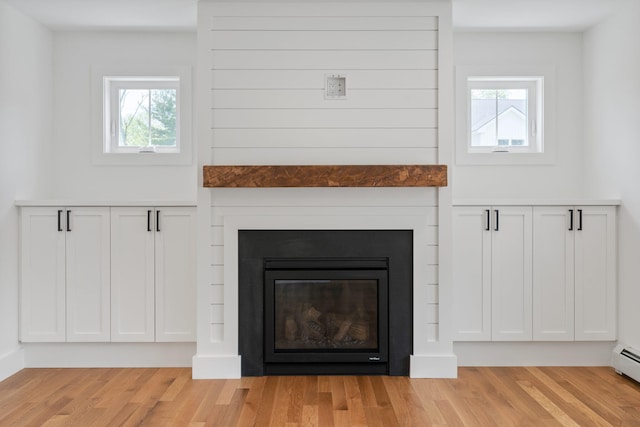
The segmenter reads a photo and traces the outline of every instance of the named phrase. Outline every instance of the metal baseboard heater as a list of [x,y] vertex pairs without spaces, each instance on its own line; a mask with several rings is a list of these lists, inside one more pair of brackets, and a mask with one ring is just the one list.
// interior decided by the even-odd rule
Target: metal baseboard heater
[[613,349],[612,365],[618,374],[623,374],[639,382],[640,382],[640,350],[631,347],[619,345]]

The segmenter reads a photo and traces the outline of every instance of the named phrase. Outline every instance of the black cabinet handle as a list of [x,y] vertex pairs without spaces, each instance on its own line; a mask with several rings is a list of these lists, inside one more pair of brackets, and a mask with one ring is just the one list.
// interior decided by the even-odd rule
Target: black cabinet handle
[[574,211],[573,209],[569,209],[570,217],[570,222],[569,231],[573,231],[574,225]]
[[156,213],[156,231],[158,232],[162,231],[160,229],[160,220],[159,222],[160,216],[160,210],[157,210]]
[[58,210],[57,213],[57,230],[58,232],[62,232],[63,231],[61,222],[61,218],[63,210]]
[[488,208],[486,211],[485,209],[486,215],[486,226],[485,230],[488,231],[490,231],[490,211]]
[[67,210],[66,213],[66,231],[71,232],[70,216],[71,210]]
[[496,216],[495,217],[495,226],[494,230],[497,231],[499,231],[499,210],[496,209],[495,212]]
[[583,211],[582,209],[578,209],[579,220],[579,224],[577,229],[578,231],[582,231],[583,229],[583,214],[582,216]]
[[151,210],[148,210],[147,213],[147,231],[150,232],[152,231],[151,226]]

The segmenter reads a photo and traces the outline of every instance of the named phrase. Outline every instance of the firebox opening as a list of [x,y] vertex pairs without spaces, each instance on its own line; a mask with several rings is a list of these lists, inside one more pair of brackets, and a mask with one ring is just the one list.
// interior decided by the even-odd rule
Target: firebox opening
[[265,259],[265,320],[265,363],[307,363],[311,362],[328,363],[335,362],[386,363],[388,358],[388,259],[309,259]]

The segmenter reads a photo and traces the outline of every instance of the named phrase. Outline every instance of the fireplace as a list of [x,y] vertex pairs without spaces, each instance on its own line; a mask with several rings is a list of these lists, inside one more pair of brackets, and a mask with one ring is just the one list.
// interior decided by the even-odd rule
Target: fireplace
[[317,259],[296,258],[292,259],[265,259],[265,320],[264,324],[265,364],[351,362],[386,364],[388,357],[388,258],[344,259]]
[[238,234],[239,250],[239,347],[243,376],[301,374],[375,374],[408,375],[412,344],[413,234],[411,230],[240,230]]

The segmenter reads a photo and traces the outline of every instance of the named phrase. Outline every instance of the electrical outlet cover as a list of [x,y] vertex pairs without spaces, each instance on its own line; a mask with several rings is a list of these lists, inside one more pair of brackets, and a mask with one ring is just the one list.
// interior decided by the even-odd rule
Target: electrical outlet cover
[[340,75],[326,75],[325,96],[326,99],[344,99],[346,96],[346,76]]

